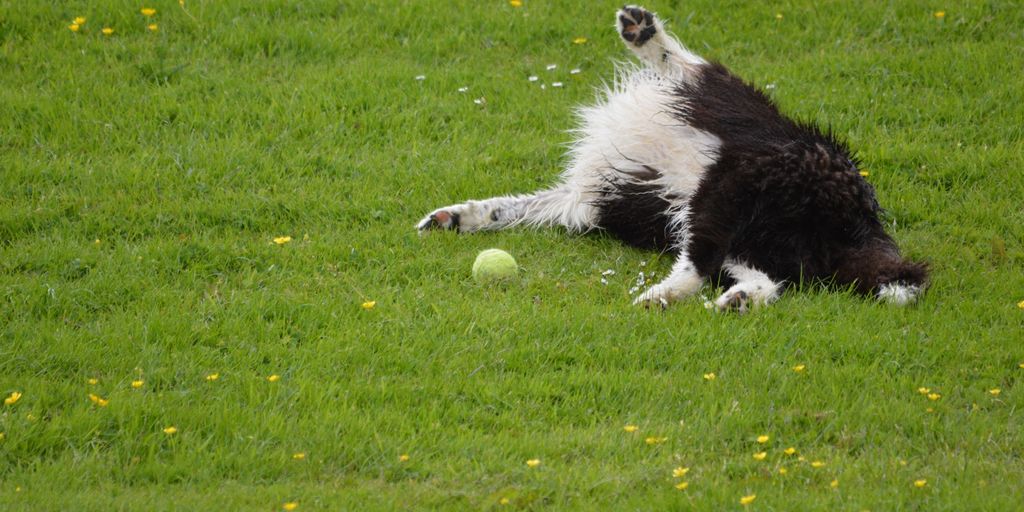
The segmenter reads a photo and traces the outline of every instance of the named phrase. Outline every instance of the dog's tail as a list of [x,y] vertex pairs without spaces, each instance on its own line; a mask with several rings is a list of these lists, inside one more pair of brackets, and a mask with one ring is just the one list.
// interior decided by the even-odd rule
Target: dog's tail
[[866,247],[852,250],[845,254],[836,276],[838,283],[852,283],[858,292],[867,295],[873,295],[882,301],[898,305],[914,303],[929,285],[929,269],[926,263],[910,261],[900,255],[894,243],[888,240],[884,240]]

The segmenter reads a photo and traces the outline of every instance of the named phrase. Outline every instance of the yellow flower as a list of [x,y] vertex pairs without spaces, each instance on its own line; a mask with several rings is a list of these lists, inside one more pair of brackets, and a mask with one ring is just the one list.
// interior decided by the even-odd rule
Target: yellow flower
[[306,454],[303,452],[298,452],[293,454],[292,458],[295,460],[302,460],[306,458]]
[[278,245],[282,245],[291,242],[292,238],[289,236],[278,236],[280,237],[274,237],[273,242]]
[[[1024,309],[1024,300],[1020,301],[1022,302],[1017,303],[1018,308],[1023,309]],[[1024,363],[1022,363],[1021,366],[1024,367]]]
[[677,484],[674,487],[679,490],[684,490],[688,487],[689,483],[684,481]]
[[783,15],[781,13],[777,13],[775,16],[775,18],[779,20],[783,19]]
[[865,170],[861,170],[860,172],[859,170],[859,175],[863,177],[867,177],[870,175],[869,171]]
[[503,497],[499,500],[499,504],[503,505],[507,505],[510,503],[510,499],[507,497]]
[[154,32],[158,30],[158,25],[154,23],[152,24],[147,25],[147,29]]
[[273,374],[268,377],[267,376],[267,381],[273,383],[279,381],[281,377],[277,374]]
[[925,479],[919,479],[914,481],[914,486],[918,488],[922,488],[926,486],[927,484],[927,480]]
[[163,429],[163,432],[168,435],[172,435],[177,433],[178,429],[174,426],[170,426]]
[[988,391],[988,393],[994,396],[998,396],[1001,392],[1001,389],[999,388],[993,388]]
[[526,461],[526,465],[531,468],[535,468],[539,466],[542,462],[538,459],[530,459]]
[[4,405],[12,405],[19,401],[22,395],[20,392],[15,391],[10,394],[4,401]]
[[839,487],[839,483],[838,479],[835,479],[830,482],[830,487],[835,488]]
[[0,432],[0,441],[3,441],[5,437],[5,433],[4,432]]
[[710,373],[705,373],[703,376],[704,379],[709,381],[717,379],[716,378],[716,374],[712,372]]
[[930,393],[932,389],[925,387],[919,387],[917,391],[922,395],[926,395]]
[[410,460],[410,456],[407,454],[401,454],[398,459],[399,459],[400,462],[406,462]]
[[639,430],[638,426],[630,424],[623,427],[624,431],[628,433],[633,433]]
[[147,17],[151,17],[157,13],[156,9],[150,8],[142,8],[140,11],[143,15]]
[[287,511],[293,511],[297,509],[298,507],[298,503],[296,502],[287,502],[282,505],[283,509]]
[[784,453],[787,455],[793,455],[796,453],[796,449],[793,447],[789,447],[784,450]]
[[[1024,369],[1024,362],[1020,363],[1019,364],[1019,368]],[[1024,302],[1021,303],[1024,304]]]
[[573,44],[577,44],[578,45],[586,43],[588,41],[587,38],[583,37],[577,37],[572,40]]
[[792,369],[795,372],[799,373],[805,370],[806,366],[803,364],[798,364],[800,365],[793,366]]
[[101,407],[105,407],[109,404],[109,400],[104,399],[94,394],[89,393],[88,397],[93,403]]
[[946,13],[943,11],[938,11],[934,13],[934,16],[939,19],[940,19],[944,18]]
[[362,302],[361,307],[366,310],[369,310],[374,308],[376,304],[376,301],[367,301],[363,303]]
[[758,452],[754,454],[753,453],[753,458],[756,460],[760,461],[765,459],[767,455],[767,452]]
[[[104,27],[101,31],[103,35],[108,36],[112,35],[114,33],[114,29],[113,29],[109,27]],[[99,241],[97,238],[96,242],[98,243]]]
[[688,473],[689,469],[688,467],[678,467],[674,469],[672,473],[674,478],[680,478],[684,476]]
[[825,466],[826,465],[824,462],[820,461],[813,461],[812,463],[811,461],[811,466],[815,468],[820,468]]
[[85,24],[87,18],[79,16],[74,18],[73,23],[77,25],[81,25]]
[[926,412],[930,413],[934,413],[934,408],[930,407],[928,407],[927,409],[926,407]]
[[77,32],[79,29],[80,28],[78,24],[72,24],[67,27],[73,32]]
[[521,7],[522,5],[522,1],[520,0],[509,0],[509,4],[513,7]]
[[212,373],[207,375],[206,374],[205,380],[210,381],[215,381],[219,379],[219,373]]
[[770,436],[768,435],[761,435],[757,437],[757,442],[762,444],[766,443],[770,440]]
[[654,436],[645,438],[645,443],[649,445],[653,445],[662,443],[666,441],[667,441],[667,437],[652,437]]
[[144,385],[144,381],[140,379],[139,380],[135,380],[131,382],[131,387],[136,389],[140,388]]
[[908,462],[907,461],[903,459],[899,459],[898,462],[901,466],[907,466]]
[[780,467],[778,471],[780,475],[784,475],[788,473],[788,472],[787,468],[783,467]]
[[931,393],[927,395],[927,398],[932,401],[936,401],[940,399],[941,398],[941,394],[935,393]]
[[90,385],[94,385],[98,384],[99,380],[95,378],[91,378],[87,380],[87,383]]
[[744,496],[740,498],[739,502],[740,504],[745,506],[750,504],[751,503],[756,499],[756,495],[752,494],[753,495]]

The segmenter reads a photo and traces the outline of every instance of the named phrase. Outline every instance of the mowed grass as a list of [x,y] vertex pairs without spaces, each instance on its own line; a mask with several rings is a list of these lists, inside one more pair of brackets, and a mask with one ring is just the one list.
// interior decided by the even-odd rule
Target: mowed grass
[[[628,248],[599,233],[575,237],[557,229],[418,236],[411,227],[428,210],[463,200],[539,189],[557,179],[574,105],[589,102],[626,53],[611,29],[615,2],[397,1],[277,0],[165,1],[0,2],[0,393],[22,397],[0,409],[0,508],[7,510],[269,510],[408,509],[740,509],[740,497],[755,495],[750,510],[1010,510],[1024,502],[1024,366],[1024,209],[1024,31],[1024,12],[1015,1],[775,2],[654,1],[649,4],[691,48],[761,85],[792,115],[829,124],[860,152],[895,235],[908,256],[932,263],[934,285],[919,305],[899,310],[848,294],[811,289],[787,292],[773,307],[744,316],[713,314],[696,297],[659,313],[631,307],[629,291],[640,271],[665,276],[672,257]],[[475,254],[488,247],[506,248],[522,264],[521,278],[504,286],[478,286],[469,276]],[[66,28],[77,15],[88,18],[76,34]]]

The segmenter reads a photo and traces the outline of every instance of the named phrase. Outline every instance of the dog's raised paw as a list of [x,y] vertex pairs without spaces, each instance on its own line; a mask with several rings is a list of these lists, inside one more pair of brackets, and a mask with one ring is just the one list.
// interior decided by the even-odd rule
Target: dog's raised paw
[[728,292],[724,294],[715,301],[715,306],[718,311],[735,312],[742,314],[747,312],[751,303],[749,295],[744,290],[737,290],[732,292]]
[[651,12],[636,6],[624,6],[617,14],[617,23],[620,35],[625,41],[638,47],[642,46],[657,33],[654,16]]

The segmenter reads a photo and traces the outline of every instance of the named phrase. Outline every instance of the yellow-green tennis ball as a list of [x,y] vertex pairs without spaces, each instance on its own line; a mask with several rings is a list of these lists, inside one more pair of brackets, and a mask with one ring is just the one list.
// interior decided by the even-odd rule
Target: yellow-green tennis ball
[[518,268],[516,261],[509,253],[499,249],[490,249],[480,252],[473,265],[472,274],[475,280],[479,282],[489,282],[512,278],[517,274]]

